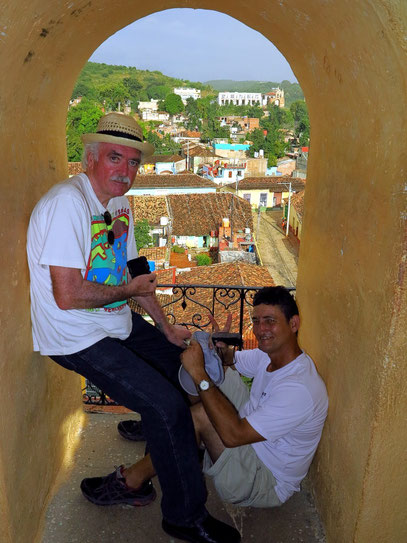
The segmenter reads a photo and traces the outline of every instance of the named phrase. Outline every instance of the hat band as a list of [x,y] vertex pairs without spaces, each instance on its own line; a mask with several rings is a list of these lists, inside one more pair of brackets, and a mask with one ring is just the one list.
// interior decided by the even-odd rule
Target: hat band
[[96,133],[101,134],[108,135],[130,139],[136,141],[142,142],[142,141],[139,137],[126,133],[119,131],[115,131],[103,130]]

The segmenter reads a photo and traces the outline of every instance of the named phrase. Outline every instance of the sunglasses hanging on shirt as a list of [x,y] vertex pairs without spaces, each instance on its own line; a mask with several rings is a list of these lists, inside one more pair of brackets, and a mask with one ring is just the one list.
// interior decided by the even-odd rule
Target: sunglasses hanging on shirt
[[103,215],[104,221],[106,225],[108,232],[108,242],[110,246],[113,246],[115,238],[115,235],[112,229],[108,229],[110,228],[108,227],[112,225],[112,219],[111,215],[109,211],[106,211]]

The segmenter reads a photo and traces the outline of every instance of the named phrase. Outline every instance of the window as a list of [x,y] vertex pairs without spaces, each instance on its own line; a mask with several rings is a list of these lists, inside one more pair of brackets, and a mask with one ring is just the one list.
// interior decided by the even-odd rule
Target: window
[[267,193],[261,193],[260,195],[260,199],[259,204],[260,206],[265,207],[267,206]]
[[251,199],[251,194],[249,193],[244,193],[243,196],[244,199],[250,203]]

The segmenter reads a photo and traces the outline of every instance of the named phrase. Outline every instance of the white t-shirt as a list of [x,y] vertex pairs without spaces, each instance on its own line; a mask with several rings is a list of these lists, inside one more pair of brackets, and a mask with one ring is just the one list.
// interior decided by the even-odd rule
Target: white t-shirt
[[[131,332],[131,313],[126,300],[113,303],[101,308],[62,310],[58,308],[53,295],[49,267],[52,265],[80,269],[84,279],[110,285],[127,284],[127,261],[137,256],[132,213],[127,198],[119,197],[110,199],[107,209],[112,217],[112,225],[107,227],[102,214],[107,211],[96,196],[86,174],[80,174],[55,186],[41,198],[33,211],[28,229],[27,250],[31,282],[31,312],[34,349],[44,355],[65,355],[77,352],[108,336],[126,339]],[[107,237],[110,228],[115,232],[115,240],[112,247],[108,244]]]
[[328,400],[325,385],[318,373],[311,358],[303,352],[294,360],[280,369],[272,372],[267,372],[266,369],[270,362],[268,355],[259,349],[236,352],[236,369],[245,376],[254,378],[251,389],[249,401],[239,410],[240,418],[246,418],[249,424],[267,440],[251,444],[257,455],[273,474],[277,482],[275,489],[281,502],[285,502],[295,491],[299,491],[301,480],[305,477],[319,442],[328,407]]

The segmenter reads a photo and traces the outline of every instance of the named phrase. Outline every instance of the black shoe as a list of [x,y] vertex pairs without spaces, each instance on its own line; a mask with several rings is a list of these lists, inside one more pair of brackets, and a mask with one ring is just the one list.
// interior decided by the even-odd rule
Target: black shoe
[[241,535],[236,529],[216,519],[209,514],[204,520],[198,522],[192,527],[179,526],[168,523],[164,518],[162,521],[162,527],[165,532],[170,535],[181,540],[193,543],[239,543],[241,540]]
[[152,484],[151,480],[146,481],[137,489],[133,489],[128,487],[122,474],[122,465],[112,473],[104,477],[86,478],[82,480],[80,487],[83,494],[88,500],[95,504],[104,506],[108,505],[125,504],[136,506],[142,506],[150,504],[156,497],[156,492]]
[[142,425],[142,421],[130,420],[126,420],[119,423],[117,428],[120,435],[126,439],[134,441],[146,441],[143,433]]

